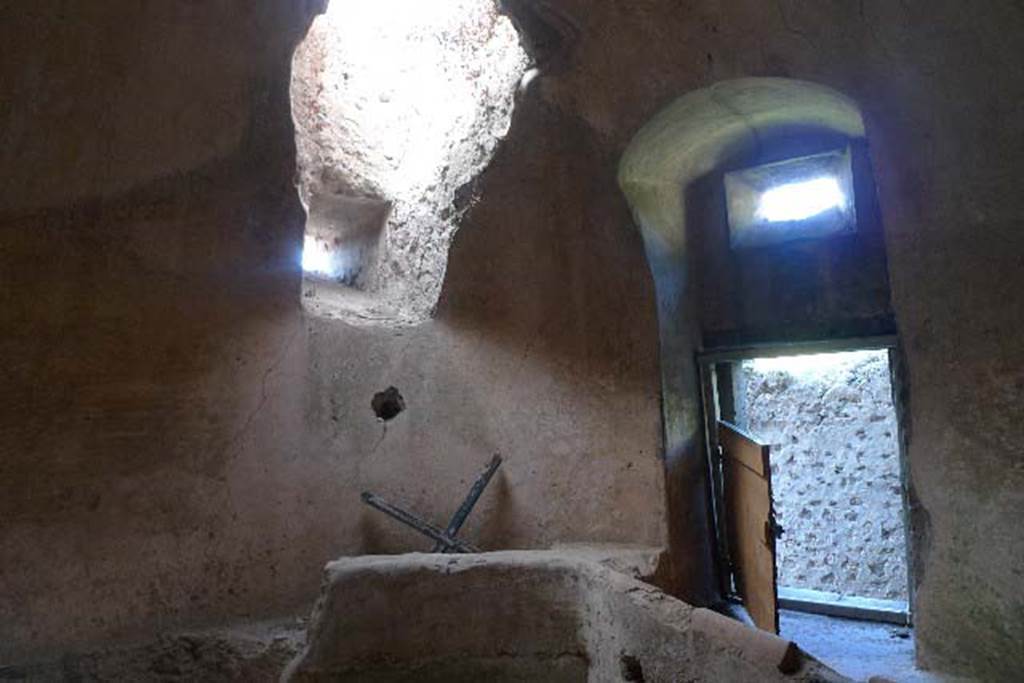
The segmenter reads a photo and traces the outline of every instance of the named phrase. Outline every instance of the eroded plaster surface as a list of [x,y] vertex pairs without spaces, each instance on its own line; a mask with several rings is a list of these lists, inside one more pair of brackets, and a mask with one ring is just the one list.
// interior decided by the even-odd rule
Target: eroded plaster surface
[[654,588],[573,552],[511,551],[470,556],[408,555],[400,557],[346,558],[326,565],[321,594],[311,620],[307,647],[289,666],[282,681],[326,681],[342,679],[374,681],[422,680],[555,681],[781,681],[839,682],[847,680],[800,651],[795,644],[706,609],[694,608]]
[[[0,660],[19,662],[205,624],[304,612],[315,597],[323,562],[342,555],[428,550],[430,542],[362,504],[358,494],[369,489],[444,526],[482,466],[498,451],[505,462],[461,533],[484,549],[543,547],[563,541],[663,542],[665,518],[659,443],[657,364],[652,297],[641,248],[611,175],[593,176],[592,169],[613,167],[613,153],[587,126],[527,92],[517,109],[507,141],[480,181],[479,194],[454,243],[438,317],[415,329],[372,330],[303,314],[299,256],[305,217],[295,185],[296,159],[289,92],[291,60],[320,3],[275,0],[163,5],[149,13],[117,1],[78,11],[57,0],[44,0],[23,11],[3,10],[4,70],[27,62],[51,65],[49,75],[7,97],[5,133],[17,144],[4,148],[4,173],[20,179],[0,188],[0,348],[5,359],[0,410],[0,554]],[[64,98],[78,110],[161,120],[132,142],[139,156],[126,161],[109,130],[90,119],[36,114]],[[64,183],[63,166],[44,174],[55,118],[75,145],[75,184]],[[400,391],[406,409],[385,424],[374,411],[373,398],[391,386]],[[206,137],[174,112],[185,105],[212,123]],[[44,208],[23,209],[22,172]],[[220,136],[221,119],[241,122],[239,136]],[[131,88],[120,88],[108,65],[114,56]],[[119,179],[99,193],[82,186],[104,177]],[[144,85],[160,92],[158,99],[136,91]]]
[[293,60],[292,108],[297,140],[300,195],[308,213],[303,259],[308,271],[303,300],[313,312],[359,324],[413,324],[427,319],[438,301],[446,270],[451,239],[474,191],[469,185],[486,166],[510,126],[514,93],[529,63],[517,32],[492,0],[451,0],[437,5],[413,0],[382,0],[369,3],[335,1],[315,20]]
[[[864,113],[885,227],[894,305],[901,333],[914,519],[918,521],[916,636],[923,662],[993,680],[1012,680],[1024,666],[1024,609],[1020,588],[1024,552],[1024,474],[1021,470],[1024,308],[1019,303],[1024,208],[1019,187],[1024,79],[1011,65],[1024,50],[1024,16],[1015,4],[932,0],[796,3],[555,0],[506,3],[543,59],[455,240],[436,321],[414,331],[380,332],[302,317],[299,262],[304,216],[293,182],[296,169],[289,91],[292,55],[321,2],[285,0],[228,0],[219,3],[37,2],[0,4],[3,84],[0,208],[0,346],[4,360],[0,416],[0,556],[0,654],[5,660],[210,621],[300,610],[315,595],[322,563],[338,555],[422,549],[419,538],[362,509],[357,494],[369,487],[442,522],[492,451],[501,450],[506,462],[464,533],[487,548],[544,546],[562,540],[664,541],[666,523],[683,543],[672,570],[684,589],[709,594],[700,510],[666,506],[664,486],[680,501],[701,495],[701,464],[678,466],[678,443],[665,449],[670,477],[662,482],[659,370],[676,371],[671,353],[659,364],[653,288],[642,245],[614,180],[620,155],[641,125],[680,95],[728,78],[771,75],[817,82],[849,95]],[[407,408],[383,430],[370,405],[375,393],[398,387]],[[700,423],[692,403],[671,402],[687,432]]]

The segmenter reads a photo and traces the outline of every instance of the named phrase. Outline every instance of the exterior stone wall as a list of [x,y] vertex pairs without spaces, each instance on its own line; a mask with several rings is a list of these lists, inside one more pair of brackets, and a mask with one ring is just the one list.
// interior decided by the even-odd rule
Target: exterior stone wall
[[738,420],[755,436],[771,445],[773,485],[777,519],[784,532],[778,543],[779,585],[866,597],[906,600],[908,591],[906,549],[896,417],[893,405],[887,351],[864,352],[746,361],[738,374]]

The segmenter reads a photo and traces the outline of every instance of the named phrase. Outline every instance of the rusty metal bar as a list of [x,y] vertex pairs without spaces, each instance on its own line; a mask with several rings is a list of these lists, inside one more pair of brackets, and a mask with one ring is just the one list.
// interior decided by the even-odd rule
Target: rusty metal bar
[[[493,476],[502,462],[501,454],[495,454],[485,469],[475,481],[465,499],[454,514],[445,531],[446,535],[454,539],[457,535]],[[431,551],[436,553],[449,551],[439,540]]]
[[448,551],[456,551],[462,553],[477,553],[481,551],[469,544],[454,538],[436,526],[424,521],[404,510],[388,503],[376,495],[369,492],[363,492],[361,496],[363,502],[372,507],[411,527],[426,536],[434,540]]

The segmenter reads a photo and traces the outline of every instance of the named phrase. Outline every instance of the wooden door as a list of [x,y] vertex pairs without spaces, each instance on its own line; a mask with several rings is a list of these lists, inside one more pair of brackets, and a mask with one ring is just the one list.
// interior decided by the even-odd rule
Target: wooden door
[[734,426],[720,421],[718,425],[719,444],[722,450],[723,488],[726,528],[729,552],[737,589],[752,620],[759,628],[778,634],[778,614],[775,523],[772,496],[769,446],[760,443]]

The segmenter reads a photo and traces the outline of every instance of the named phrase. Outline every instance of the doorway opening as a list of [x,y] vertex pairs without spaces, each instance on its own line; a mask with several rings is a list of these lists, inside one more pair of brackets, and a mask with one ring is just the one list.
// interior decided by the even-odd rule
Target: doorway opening
[[848,675],[901,672],[914,673],[911,609],[913,594],[908,570],[911,557],[906,472],[900,428],[895,337],[739,348],[702,353],[698,356],[705,406],[722,590],[733,605],[730,611],[749,623],[796,641],[820,659]]
[[744,607],[747,615],[759,627],[806,639],[802,629],[811,612],[819,617],[872,622],[906,651],[912,665],[911,617],[912,589],[908,575],[909,549],[907,490],[893,359],[895,339],[888,337],[842,342],[737,349],[701,354],[700,363],[703,384],[723,594]]
[[775,517],[782,533],[777,542],[778,583],[781,603],[804,608],[856,607],[876,618],[906,622],[909,599],[902,474],[900,465],[897,420],[893,399],[888,354],[884,349],[808,355],[753,358],[733,365],[735,424],[771,447]]

